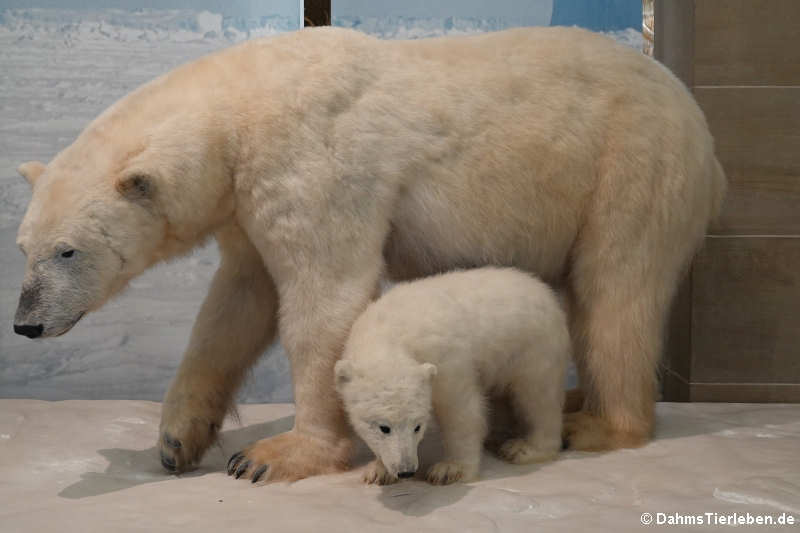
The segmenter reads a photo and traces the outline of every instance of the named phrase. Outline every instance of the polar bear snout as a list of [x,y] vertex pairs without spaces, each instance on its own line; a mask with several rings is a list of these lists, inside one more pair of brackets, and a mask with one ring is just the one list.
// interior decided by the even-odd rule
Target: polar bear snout
[[413,442],[408,448],[400,451],[399,458],[396,449],[392,450],[393,446],[385,446],[381,447],[376,455],[382,460],[389,474],[397,478],[404,479],[412,478],[418,469],[417,442]]
[[[74,295],[75,291],[70,291],[38,279],[33,282],[23,286],[14,320],[14,332],[32,339],[36,338],[60,336],[70,330],[84,315],[84,311],[73,312],[69,296]],[[74,302],[79,306],[81,302]]]
[[41,286],[38,284],[32,284],[22,289],[17,310],[15,317],[14,328],[15,333],[32,339],[42,336],[44,329],[44,325],[34,316],[37,303],[40,298]]
[[14,333],[25,336],[32,339],[35,338],[40,337],[44,329],[44,325],[40,324],[34,326],[32,325],[20,325],[14,324]]

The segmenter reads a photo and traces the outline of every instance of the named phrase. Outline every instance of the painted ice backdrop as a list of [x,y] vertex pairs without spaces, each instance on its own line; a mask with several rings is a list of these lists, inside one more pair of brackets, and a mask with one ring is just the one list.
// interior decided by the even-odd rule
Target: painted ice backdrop
[[471,34],[523,26],[578,26],[606,33],[613,38],[638,49],[642,48],[642,0],[495,0],[488,2],[480,0],[406,0],[399,2],[389,0],[332,0],[332,25],[352,28],[384,38],[407,39]]
[[[0,397],[24,397],[45,399],[116,398],[160,400],[186,346],[193,321],[219,260],[216,246],[212,244],[189,257],[154,269],[132,282],[130,290],[95,313],[88,315],[68,335],[54,339],[31,341],[13,333],[12,324],[25,262],[15,243],[16,231],[31,194],[28,184],[14,171],[18,163],[33,159],[47,161],[69,144],[98,113],[134,88],[184,62],[244,39],[298,29],[301,11],[294,0],[294,7],[280,11],[243,5],[240,10],[148,9],[7,9],[0,12]],[[285,401],[292,399],[287,360],[273,349],[256,368],[241,397],[252,402]]]
[[[19,163],[33,159],[47,161],[69,144],[86,125],[106,107],[141,84],[179,64],[245,39],[294,30],[300,25],[300,3],[296,0],[109,0],[39,0],[0,0],[0,396],[48,399],[131,399],[160,400],[188,342],[191,326],[218,263],[217,249],[213,243],[188,257],[156,268],[133,281],[128,292],[85,318],[68,335],[35,342],[12,333],[12,324],[24,268],[24,258],[15,245],[16,230],[31,195],[29,186],[14,170]],[[618,16],[619,6],[640,0],[496,0],[491,3],[474,0],[442,0],[425,12],[427,1],[333,0],[333,23],[353,27],[386,38],[410,38],[491,31],[517,25],[577,24],[612,31],[611,36],[634,47],[641,48],[641,14]],[[242,402],[279,402],[292,400],[288,363],[277,344],[264,355],[238,396]],[[599,28],[584,20],[588,14],[603,23]],[[400,3],[404,10],[392,8]]]

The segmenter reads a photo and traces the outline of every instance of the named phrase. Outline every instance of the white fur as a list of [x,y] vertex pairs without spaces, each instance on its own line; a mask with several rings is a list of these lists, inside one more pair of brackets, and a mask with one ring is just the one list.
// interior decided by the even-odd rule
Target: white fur
[[[96,309],[152,264],[185,253],[214,236],[223,259],[195,325],[181,368],[166,397],[159,448],[180,470],[199,459],[212,441],[244,373],[278,331],[291,360],[297,413],[295,431],[254,444],[247,457],[270,462],[270,478],[297,478],[346,466],[350,436],[333,388],[333,366],[354,320],[368,304],[384,271],[396,279],[408,279],[461,267],[507,265],[530,271],[568,290],[576,358],[586,396],[585,413],[567,426],[572,447],[602,449],[643,444],[652,430],[655,375],[666,314],[678,281],[721,202],[726,184],[703,116],[687,89],[661,66],[633,50],[584,30],[561,28],[519,29],[479,36],[408,41],[382,41],[351,31],[327,27],[250,41],[187,64],[147,84],[110,107],[45,167],[35,164],[20,167],[35,189],[17,238],[29,258],[15,325],[42,325],[44,336],[61,335],[84,313]],[[58,252],[68,246],[77,252],[64,264]]]
[[[524,428],[523,436],[507,441],[500,449],[501,455],[512,462],[523,463],[552,459],[560,448],[564,374],[571,350],[566,318],[553,292],[544,283],[516,269],[484,268],[436,276],[397,286],[367,308],[354,325],[344,351],[343,359],[336,364],[336,383],[353,427],[378,457],[367,475],[368,481],[382,483],[396,479],[398,472],[417,471],[417,446],[425,430],[432,405],[443,436],[445,458],[429,470],[427,479],[436,484],[473,479],[478,473],[481,450],[488,431],[486,400],[491,395],[507,396]],[[387,434],[380,429],[381,425],[392,430]]]

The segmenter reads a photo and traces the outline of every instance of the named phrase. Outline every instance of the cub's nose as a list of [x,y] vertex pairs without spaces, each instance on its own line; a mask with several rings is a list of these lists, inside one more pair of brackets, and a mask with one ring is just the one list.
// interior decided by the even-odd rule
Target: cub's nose
[[23,335],[29,338],[36,338],[41,336],[44,328],[42,324],[37,325],[14,325],[14,332],[20,335]]
[[408,471],[404,472],[400,472],[397,474],[399,478],[405,479],[413,477],[415,473],[414,471]]

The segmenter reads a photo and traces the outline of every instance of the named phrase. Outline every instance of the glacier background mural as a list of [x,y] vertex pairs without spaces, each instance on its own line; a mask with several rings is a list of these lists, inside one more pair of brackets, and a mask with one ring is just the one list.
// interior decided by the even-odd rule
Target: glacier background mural
[[[107,106],[141,84],[182,63],[242,40],[297,30],[302,24],[302,0],[0,0],[0,398],[66,399],[127,399],[160,400],[181,359],[194,319],[219,260],[213,243],[178,261],[159,266],[133,281],[128,291],[84,319],[66,336],[34,342],[13,333],[12,325],[25,263],[15,244],[16,231],[31,195],[29,185],[14,171],[19,163],[34,159],[47,161],[69,144],[86,125]],[[489,3],[477,0],[405,0],[333,0],[332,24],[353,28],[385,38],[411,38],[476,33],[526,25],[579,25],[604,32],[627,44],[642,48],[640,0],[498,0]],[[238,396],[241,402],[280,402],[292,400],[288,361],[277,343],[263,355]]]

